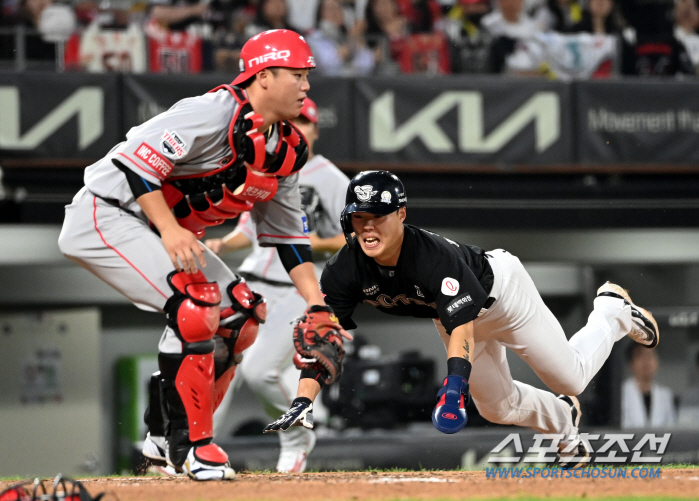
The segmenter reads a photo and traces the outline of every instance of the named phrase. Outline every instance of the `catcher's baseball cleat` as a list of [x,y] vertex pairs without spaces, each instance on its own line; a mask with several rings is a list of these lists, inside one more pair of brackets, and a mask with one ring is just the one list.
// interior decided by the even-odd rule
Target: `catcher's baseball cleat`
[[432,422],[436,429],[443,433],[448,434],[458,433],[466,424],[468,420],[465,406],[468,401],[468,384],[463,377],[456,375],[450,375],[445,378],[443,386],[439,391],[437,395],[438,403],[432,414]]
[[196,446],[191,448],[183,465],[183,470],[191,478],[198,481],[219,480],[230,480],[234,479],[236,475],[234,470],[230,466],[227,454],[218,446],[214,444],[209,444],[201,446]]
[[[586,445],[578,434],[571,440],[563,441],[559,444],[560,449],[558,453],[558,463],[562,469],[574,469],[582,466],[590,461],[590,455]],[[559,395],[558,399],[562,400],[570,409],[573,426],[577,429],[579,425],[582,414],[578,399],[574,396]]]
[[628,336],[640,344],[648,348],[655,348],[659,342],[659,331],[657,323],[651,313],[644,309],[637,306],[633,303],[627,290],[615,284],[607,282],[597,290],[597,296],[615,297],[623,300],[631,307],[633,327]]
[[167,459],[166,453],[167,449],[167,441],[165,437],[161,436],[152,436],[149,431],[143,443],[142,452],[145,457],[149,459],[155,464],[163,466],[167,463]]
[[184,476],[184,472],[178,470],[174,467],[168,464],[164,466],[153,464],[146,469],[148,474],[156,476],[175,477],[180,476]]

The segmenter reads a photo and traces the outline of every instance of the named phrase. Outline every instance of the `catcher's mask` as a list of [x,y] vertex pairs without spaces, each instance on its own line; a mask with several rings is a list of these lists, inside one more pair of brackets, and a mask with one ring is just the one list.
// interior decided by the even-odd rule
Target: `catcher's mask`
[[0,501],[99,501],[104,499],[106,493],[101,493],[94,497],[91,496],[82,483],[76,480],[58,474],[53,480],[36,478],[32,481],[27,481],[18,483],[11,486],[0,493]]
[[341,214],[341,224],[347,243],[351,244],[350,236],[353,232],[351,214],[357,212],[369,213],[376,215],[385,215],[390,214],[407,205],[407,198],[403,184],[396,175],[383,170],[375,171],[362,171],[351,180],[346,193],[346,205]]

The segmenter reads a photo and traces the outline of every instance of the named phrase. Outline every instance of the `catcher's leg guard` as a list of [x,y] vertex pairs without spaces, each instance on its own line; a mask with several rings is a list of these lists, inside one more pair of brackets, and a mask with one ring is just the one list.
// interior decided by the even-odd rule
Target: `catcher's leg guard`
[[210,444],[213,432],[214,336],[218,326],[220,311],[220,292],[217,284],[207,282],[203,274],[199,273],[189,275],[183,272],[172,272],[167,279],[174,293],[165,306],[169,326],[175,333],[182,344],[182,353],[159,353],[159,364],[161,375],[160,385],[168,442],[168,456],[174,466],[183,466],[190,448]]
[[227,357],[217,357],[215,363],[214,409],[218,408],[235,374],[236,367],[242,360],[242,352],[254,343],[257,336],[260,324],[266,321],[266,306],[265,299],[260,295],[250,290],[244,279],[240,277],[226,286],[226,292],[232,303],[231,307],[226,308],[221,311],[219,327],[216,333],[222,338],[227,349]]

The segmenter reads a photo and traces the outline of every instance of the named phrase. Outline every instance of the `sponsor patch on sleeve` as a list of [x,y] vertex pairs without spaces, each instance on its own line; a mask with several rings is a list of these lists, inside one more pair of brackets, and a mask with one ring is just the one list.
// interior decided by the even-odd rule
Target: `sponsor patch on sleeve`
[[469,294],[465,294],[460,296],[450,303],[446,308],[446,312],[449,317],[453,316],[455,314],[459,311],[466,306],[475,303]]
[[307,218],[306,216],[302,216],[303,232],[305,233],[309,233],[309,227],[308,223]]
[[441,290],[442,294],[449,296],[456,296],[459,290],[459,282],[453,278],[447,277],[442,280]]
[[162,153],[169,158],[176,159],[182,158],[186,153],[186,144],[175,131],[171,131],[165,130],[160,144]]
[[173,168],[173,163],[161,155],[153,148],[144,142],[134,152],[135,156],[144,162],[163,178],[165,178],[169,175]]

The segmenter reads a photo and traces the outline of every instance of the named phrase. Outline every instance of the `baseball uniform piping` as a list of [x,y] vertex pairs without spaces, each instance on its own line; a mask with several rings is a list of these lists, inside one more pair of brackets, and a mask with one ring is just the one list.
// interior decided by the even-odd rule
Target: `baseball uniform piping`
[[94,208],[93,213],[94,226],[100,237],[102,241],[106,246],[112,250],[119,256],[126,261],[128,265],[132,267],[138,273],[154,288],[162,295],[167,299],[169,296],[166,295],[145,276],[142,272],[121,253],[117,249],[111,245],[107,243],[102,233],[99,229],[97,223],[96,211],[97,211],[97,199],[96,195],[93,199],[93,204]]

